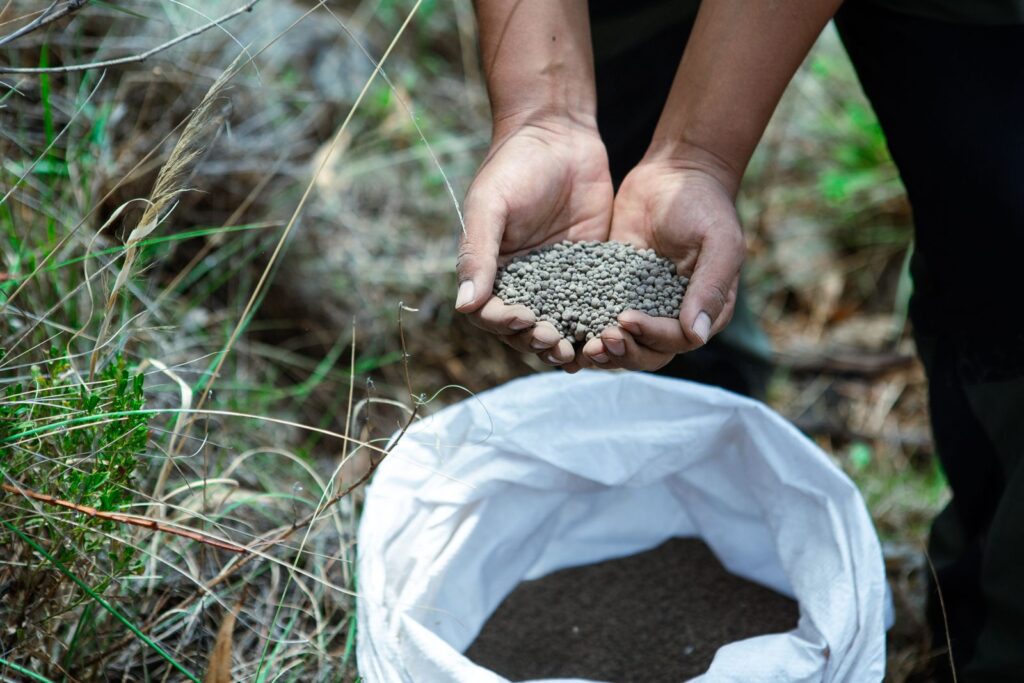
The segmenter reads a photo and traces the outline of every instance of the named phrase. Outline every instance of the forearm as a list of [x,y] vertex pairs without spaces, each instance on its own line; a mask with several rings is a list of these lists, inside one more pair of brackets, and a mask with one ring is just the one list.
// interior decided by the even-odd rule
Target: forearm
[[748,162],[786,85],[824,27],[841,4],[838,0],[704,0],[647,156],[683,165],[691,163],[711,172],[734,194]]
[[481,53],[491,104],[496,133],[505,128],[548,117],[558,117],[593,125],[596,113],[596,99],[589,22],[585,0],[474,0],[479,27]]

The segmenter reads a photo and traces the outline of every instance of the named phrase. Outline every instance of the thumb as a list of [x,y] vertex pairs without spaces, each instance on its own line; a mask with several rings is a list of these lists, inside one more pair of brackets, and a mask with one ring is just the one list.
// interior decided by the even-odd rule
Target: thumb
[[732,315],[739,274],[745,251],[742,236],[738,233],[735,238],[722,236],[708,237],[704,241],[683,299],[680,314],[680,323],[686,337],[695,344],[702,345],[727,324]]
[[483,202],[468,200],[466,206],[465,225],[460,242],[457,266],[458,283],[458,291],[455,308],[459,311],[465,313],[477,310],[490,298],[497,268],[497,260],[504,229],[505,219],[503,212],[494,206],[498,203],[493,201]]

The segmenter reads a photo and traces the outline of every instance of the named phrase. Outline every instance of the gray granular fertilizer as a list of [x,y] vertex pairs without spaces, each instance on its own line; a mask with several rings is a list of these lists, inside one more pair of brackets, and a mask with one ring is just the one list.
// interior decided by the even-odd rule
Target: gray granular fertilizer
[[660,257],[651,249],[638,249],[623,242],[572,242],[564,241],[523,254],[498,270],[495,285],[495,295],[507,304],[522,304],[532,310],[538,319],[552,323],[566,339],[580,343],[598,336],[603,329],[616,324],[617,316],[625,310],[637,310],[652,316],[677,317],[688,279],[676,274],[675,266],[670,260]]

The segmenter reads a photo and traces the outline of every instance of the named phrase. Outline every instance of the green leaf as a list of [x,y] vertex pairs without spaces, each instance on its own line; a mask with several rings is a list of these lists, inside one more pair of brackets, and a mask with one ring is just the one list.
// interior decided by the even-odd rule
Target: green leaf
[[865,470],[871,463],[873,454],[870,445],[860,441],[852,443],[848,453],[853,469],[858,472]]

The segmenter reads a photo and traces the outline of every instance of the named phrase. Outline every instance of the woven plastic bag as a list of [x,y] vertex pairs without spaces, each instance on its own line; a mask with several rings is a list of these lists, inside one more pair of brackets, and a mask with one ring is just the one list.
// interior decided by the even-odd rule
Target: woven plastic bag
[[700,536],[729,571],[798,600],[799,626],[791,632],[751,638],[722,646],[700,681],[775,682],[817,681],[863,683],[882,680],[885,666],[885,625],[892,615],[879,542],[858,490],[827,456],[782,418],[762,404],[704,385],[640,374],[583,372],[576,375],[549,373],[515,381],[445,409],[414,424],[380,467],[368,493],[358,536],[358,666],[367,683],[494,683],[507,681],[462,656],[494,609],[521,580],[538,578],[550,572],[646,551],[673,536]]

